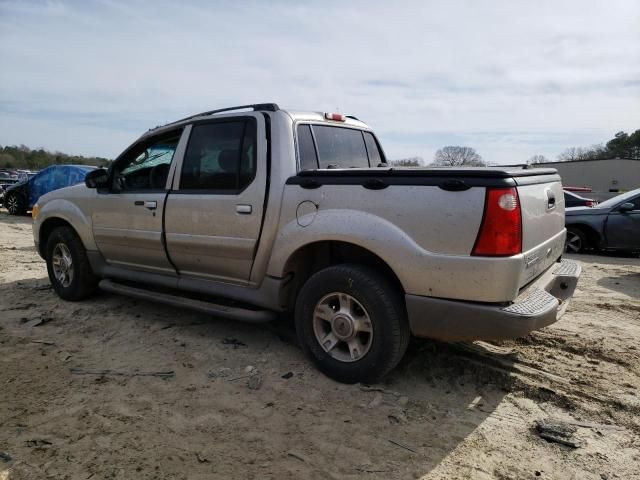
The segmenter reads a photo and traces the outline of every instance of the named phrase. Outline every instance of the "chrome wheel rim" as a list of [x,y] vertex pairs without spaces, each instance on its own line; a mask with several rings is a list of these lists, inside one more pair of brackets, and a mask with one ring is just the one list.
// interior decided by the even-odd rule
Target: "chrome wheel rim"
[[353,296],[340,292],[333,292],[323,297],[316,305],[313,312],[313,326],[315,337],[322,349],[333,358],[342,362],[354,362],[363,358],[371,348],[373,337],[373,326],[369,315],[365,308]]
[[570,253],[577,253],[581,250],[582,246],[582,240],[579,235],[573,232],[568,231],[565,245],[566,247],[566,251]]
[[7,200],[7,209],[10,213],[14,214],[17,210],[18,205],[18,201],[15,195],[11,195]]
[[58,243],[54,248],[52,256],[52,266],[54,275],[56,279],[62,287],[66,288],[72,283],[74,275],[74,269],[71,254],[67,246],[63,243]]

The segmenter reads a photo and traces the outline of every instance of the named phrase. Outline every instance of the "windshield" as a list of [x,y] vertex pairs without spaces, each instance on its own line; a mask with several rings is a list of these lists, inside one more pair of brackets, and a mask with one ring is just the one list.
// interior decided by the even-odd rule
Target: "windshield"
[[619,195],[600,203],[597,208],[610,208],[622,203],[640,193],[640,188],[632,191]]

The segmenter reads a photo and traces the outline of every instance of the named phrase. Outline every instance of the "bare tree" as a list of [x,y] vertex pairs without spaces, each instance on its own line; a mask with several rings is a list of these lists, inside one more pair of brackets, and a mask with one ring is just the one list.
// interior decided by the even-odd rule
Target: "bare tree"
[[527,160],[527,164],[534,164],[545,163],[549,161],[544,155],[536,154],[531,157]]
[[584,159],[601,159],[608,158],[609,153],[606,147],[602,144],[594,144],[585,151]]
[[574,161],[582,159],[584,149],[580,147],[570,147],[565,150],[560,154],[558,156],[558,161],[566,161],[564,162]]
[[559,161],[573,161],[608,158],[609,154],[606,147],[601,144],[597,144],[590,147],[572,147],[568,148],[557,156]]
[[415,156],[417,157],[411,157],[402,159],[394,160],[389,161],[389,164],[393,166],[406,167],[418,167],[424,164],[422,157]]
[[438,166],[486,166],[486,164],[478,153],[472,147],[450,146],[446,146],[435,153],[433,165]]

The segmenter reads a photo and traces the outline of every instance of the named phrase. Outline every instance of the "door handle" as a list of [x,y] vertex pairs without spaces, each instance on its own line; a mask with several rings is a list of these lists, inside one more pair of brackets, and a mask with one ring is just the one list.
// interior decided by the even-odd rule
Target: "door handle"
[[134,202],[135,207],[136,206],[143,206],[148,209],[153,210],[157,208],[157,202],[155,201],[143,201],[139,200]]
[[237,205],[236,206],[236,212],[242,214],[251,214],[252,212],[252,207],[251,205],[243,204],[239,204]]
[[547,191],[547,209],[550,210],[555,208],[556,199],[554,193],[550,191]]

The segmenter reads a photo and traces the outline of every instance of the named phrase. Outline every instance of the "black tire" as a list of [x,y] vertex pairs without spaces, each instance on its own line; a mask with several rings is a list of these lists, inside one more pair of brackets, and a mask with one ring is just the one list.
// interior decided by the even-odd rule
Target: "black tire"
[[[53,288],[60,298],[70,301],[76,301],[81,300],[90,296],[96,291],[99,278],[93,274],[86,253],[86,251],[79,237],[73,229],[65,226],[61,226],[54,229],[49,236],[46,243],[46,261],[49,278]],[[62,248],[58,245],[64,245],[70,255],[72,268],[72,273],[70,276],[67,286],[56,276],[54,264],[54,249],[59,248],[58,253]]]
[[567,227],[567,235],[565,245],[565,251],[568,253],[582,253],[589,247],[588,238],[585,232],[581,229],[577,227]]
[[15,193],[10,193],[6,195],[4,201],[5,205],[10,215],[26,215],[26,203],[22,195]]
[[[352,264],[343,264],[326,268],[316,273],[308,279],[298,294],[295,311],[295,321],[298,338],[303,349],[320,371],[335,380],[345,383],[376,383],[393,369],[403,357],[408,345],[410,334],[402,293],[385,277],[371,268]],[[342,361],[335,358],[325,350],[315,332],[314,327],[316,306],[323,300],[336,292],[349,296],[357,301],[364,310],[370,324],[372,337],[366,352],[357,360]],[[330,331],[334,332],[333,322],[328,322]],[[345,348],[351,351],[345,340]],[[368,334],[364,332],[364,337],[368,339]]]

